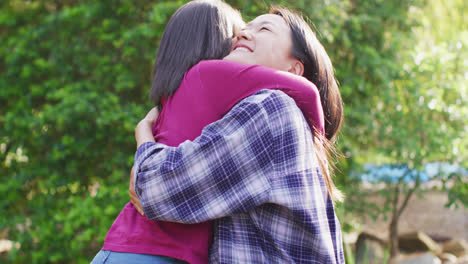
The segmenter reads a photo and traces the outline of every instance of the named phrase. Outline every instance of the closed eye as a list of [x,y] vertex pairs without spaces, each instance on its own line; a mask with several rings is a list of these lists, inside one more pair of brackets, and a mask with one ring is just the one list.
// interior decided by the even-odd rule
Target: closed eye
[[272,31],[268,28],[266,27],[262,27],[261,26],[260,31],[264,30],[268,31]]

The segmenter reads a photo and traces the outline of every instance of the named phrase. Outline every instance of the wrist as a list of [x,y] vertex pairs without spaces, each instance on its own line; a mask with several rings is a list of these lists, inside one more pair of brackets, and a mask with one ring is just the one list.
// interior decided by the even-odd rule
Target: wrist
[[147,142],[155,142],[154,138],[152,134],[152,123],[147,121],[148,120],[142,119],[138,124],[135,130],[135,137],[137,144],[137,148],[143,144]]

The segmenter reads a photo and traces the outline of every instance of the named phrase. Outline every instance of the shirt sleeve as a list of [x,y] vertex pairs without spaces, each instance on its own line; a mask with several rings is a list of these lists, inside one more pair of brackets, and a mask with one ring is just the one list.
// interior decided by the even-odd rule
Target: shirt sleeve
[[218,218],[246,211],[263,203],[268,200],[271,186],[269,173],[274,173],[273,164],[275,152],[273,134],[269,125],[276,121],[271,118],[272,112],[279,111],[277,107],[265,107],[260,103],[252,101],[260,98],[262,102],[269,99],[268,93],[259,93],[244,100],[233,108],[224,118],[204,128],[201,135],[193,141],[185,141],[177,147],[171,147],[158,143],[146,143],[138,148],[135,158],[135,167],[136,177],[135,188],[141,202],[147,218],[168,221],[187,223],[196,223]]
[[280,90],[292,98],[303,113],[310,127],[315,129],[323,134],[325,125],[323,112],[319,92],[316,86],[304,77],[258,65],[252,65],[222,60],[209,60],[200,62],[196,67],[196,74],[200,77],[201,88],[207,96],[207,101],[211,103],[213,109],[219,110],[219,116],[223,116],[237,103],[241,100],[261,90]]

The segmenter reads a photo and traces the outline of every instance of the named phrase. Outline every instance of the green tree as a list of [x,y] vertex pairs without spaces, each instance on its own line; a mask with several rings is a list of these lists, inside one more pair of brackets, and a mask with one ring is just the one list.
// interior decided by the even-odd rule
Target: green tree
[[[426,1],[420,6],[409,6],[409,20],[414,20],[419,23],[412,26],[411,34],[399,40],[399,48],[394,61],[398,68],[394,77],[389,80],[386,88],[374,92],[374,107],[367,118],[372,124],[366,136],[371,144],[365,156],[366,162],[381,164],[390,164],[394,167],[405,168],[406,172],[396,182],[386,181],[388,187],[380,192],[388,200],[383,213],[390,213],[391,219],[389,230],[390,251],[392,258],[398,254],[398,221],[408,202],[414,194],[420,192],[420,173],[427,163],[443,161],[467,166],[467,154],[466,150],[467,132],[465,117],[468,110],[467,86],[466,81],[468,52],[466,39],[468,31],[463,19],[467,14],[463,1]],[[468,182],[458,175],[453,175],[454,180],[458,180],[452,189],[446,189],[453,204],[461,199],[463,204],[467,206],[466,199]],[[403,178],[412,176],[412,184],[408,184]],[[443,179],[448,175],[439,175]],[[432,23],[437,18],[438,24]]]
[[169,17],[183,2],[175,1],[158,2],[150,1],[11,1],[0,2],[0,113],[0,174],[2,178],[0,189],[0,230],[9,229],[8,238],[20,243],[21,248],[9,254],[9,259],[16,263],[88,263],[102,244],[105,235],[115,217],[128,199],[128,176],[133,160],[135,145],[133,137],[135,124],[150,106],[147,96],[151,81],[152,64],[156,54],[159,40]]

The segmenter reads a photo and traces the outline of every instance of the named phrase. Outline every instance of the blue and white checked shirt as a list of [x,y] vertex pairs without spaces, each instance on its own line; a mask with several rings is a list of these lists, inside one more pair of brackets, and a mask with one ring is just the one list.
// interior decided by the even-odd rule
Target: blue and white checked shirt
[[184,223],[196,223],[215,219],[214,241],[210,253],[210,263],[344,263],[341,229],[315,156],[312,134],[305,119],[293,100],[280,91],[262,90],[238,103],[224,118],[205,127],[201,135],[193,141],[186,141],[177,147],[171,147],[158,143],[145,143],[136,151],[135,162],[136,179],[135,186],[147,218]]

